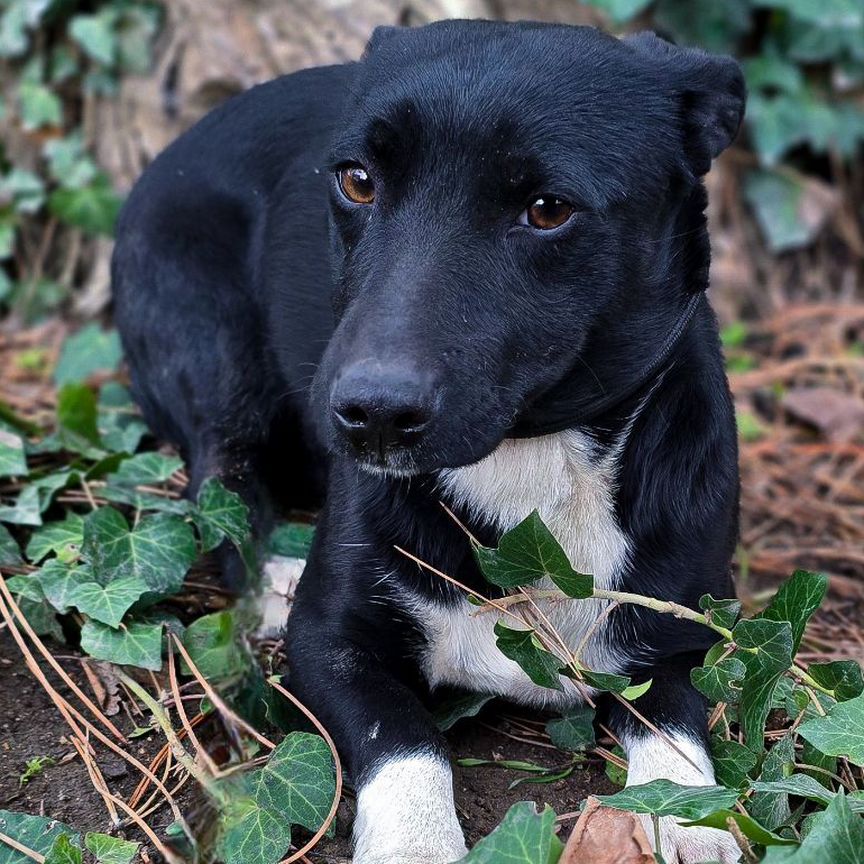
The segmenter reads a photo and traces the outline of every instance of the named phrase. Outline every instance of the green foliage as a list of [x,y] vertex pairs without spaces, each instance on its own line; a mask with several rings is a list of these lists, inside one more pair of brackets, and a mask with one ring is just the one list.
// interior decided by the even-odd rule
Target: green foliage
[[300,825],[314,832],[322,824],[330,808],[335,790],[335,777],[332,757],[326,744],[320,737],[302,732],[291,732],[274,750],[264,768],[245,774],[239,781],[226,782],[224,789],[226,800],[223,809],[219,846],[222,860],[247,864],[274,864],[283,856],[291,841],[292,825]]
[[701,819],[720,809],[728,809],[733,807],[739,797],[737,791],[718,786],[708,786],[688,787],[660,778],[644,785],[630,786],[612,795],[596,796],[604,805],[634,812],[659,816],[674,816],[689,820]]
[[555,814],[547,805],[539,814],[532,802],[521,802],[512,806],[499,826],[487,837],[480,840],[461,862],[461,864],[554,864],[561,852],[561,844],[554,833]]
[[830,152],[840,162],[852,163],[864,141],[864,103],[860,100],[864,78],[864,6],[857,0],[831,0],[825,3],[808,0],[659,0],[585,0],[588,4],[603,10],[613,25],[627,24],[653,27],[678,42],[741,57],[749,94],[743,141],[755,151],[760,167],[745,173],[743,193],[771,251],[780,252],[808,245],[817,237],[827,220],[819,216],[821,205],[812,198],[811,176],[824,177],[824,163],[819,160]]
[[85,846],[97,860],[98,864],[130,864],[137,852],[139,847],[138,843],[124,840],[100,833],[88,833],[85,837]]
[[251,667],[251,656],[243,643],[234,612],[227,610],[203,616],[192,622],[186,630],[183,642],[193,662],[201,674],[209,680],[219,682],[240,676]]
[[[58,837],[72,835],[72,840],[77,839],[71,829],[59,821],[43,817],[11,812],[6,810],[0,810],[0,831],[40,855],[47,856]],[[22,864],[23,855],[0,842],[0,864]]]
[[[34,320],[57,308],[73,285],[63,265],[72,231],[90,235],[111,234],[121,202],[106,174],[98,168],[88,151],[91,144],[83,134],[88,120],[80,106],[92,104],[92,96],[114,96],[121,73],[145,73],[151,66],[151,47],[162,20],[161,4],[152,0],[101,0],[85,5],[37,0],[6,0],[0,6],[0,56],[4,61],[5,115],[0,140],[0,266],[0,303],[16,310],[25,320]],[[20,152],[20,133],[28,137],[39,159],[37,163],[9,164],[9,155]],[[44,253],[33,251],[44,243]]]
[[54,381],[59,386],[74,382],[82,381],[92,374],[102,371],[111,372],[117,370],[121,357],[121,349],[119,337],[115,330],[104,331],[98,324],[90,323],[64,342],[54,373]]
[[560,749],[576,752],[581,752],[594,746],[595,741],[593,725],[594,717],[594,710],[586,705],[572,710],[562,717],[551,720],[547,723],[546,730],[552,742]]
[[535,684],[553,689],[564,690],[560,680],[562,661],[544,648],[534,631],[530,629],[514,629],[499,621],[495,625],[496,644],[499,650],[507,657],[517,663]]

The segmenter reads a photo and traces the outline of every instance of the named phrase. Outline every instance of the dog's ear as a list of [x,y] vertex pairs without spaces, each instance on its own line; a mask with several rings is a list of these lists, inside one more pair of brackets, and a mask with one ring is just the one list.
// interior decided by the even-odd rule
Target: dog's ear
[[739,64],[732,57],[709,54],[699,49],[679,47],[662,39],[652,32],[642,32],[626,38],[625,42],[637,51],[655,60],[669,76],[678,97],[684,123],[685,149],[691,169],[697,176],[707,173],[712,159],[719,155],[735,138],[743,119],[746,96],[744,78]]

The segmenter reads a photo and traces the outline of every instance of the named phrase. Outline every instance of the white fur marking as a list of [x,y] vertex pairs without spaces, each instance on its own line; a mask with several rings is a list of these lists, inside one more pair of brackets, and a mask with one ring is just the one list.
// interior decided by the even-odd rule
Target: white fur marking
[[[557,434],[527,439],[507,439],[490,455],[476,464],[442,472],[441,484],[447,498],[507,531],[536,509],[562,545],[576,571],[592,574],[598,587],[613,588],[628,559],[629,541],[616,522],[614,501],[617,448],[601,455],[589,437],[575,429]],[[426,626],[430,648],[424,668],[431,685],[446,683],[481,690],[535,705],[567,705],[579,700],[578,692],[572,682],[562,678],[563,694],[534,685],[521,669],[497,650],[493,630],[497,617],[494,613],[476,614],[476,609],[464,601],[456,605],[413,603],[413,611]],[[606,607],[604,601],[554,602],[542,603],[543,611],[571,649],[575,649]],[[621,656],[603,638],[602,625],[585,648],[581,659],[590,669],[612,672],[621,669]],[[551,581],[537,587],[553,588]]]
[[261,593],[257,599],[260,618],[257,634],[263,638],[274,638],[279,636],[287,621],[294,595],[305,565],[305,559],[274,556],[265,562],[262,571]]
[[[687,736],[668,734],[673,746],[662,737],[646,731],[644,735],[628,737],[623,740],[629,763],[627,786],[641,785],[662,778],[687,786],[714,785],[715,779],[712,762],[702,743]],[[669,864],[697,864],[704,861],[718,861],[722,864],[734,864],[739,861],[741,853],[731,834],[725,831],[701,827],[683,828],[674,817],[660,818],[660,839],[663,855]],[[655,843],[653,822],[649,816],[640,816],[653,848]]]
[[456,817],[451,770],[448,762],[435,755],[421,753],[395,758],[382,764],[359,790],[357,816],[354,828],[354,864],[446,864],[461,859],[467,852],[461,828]]

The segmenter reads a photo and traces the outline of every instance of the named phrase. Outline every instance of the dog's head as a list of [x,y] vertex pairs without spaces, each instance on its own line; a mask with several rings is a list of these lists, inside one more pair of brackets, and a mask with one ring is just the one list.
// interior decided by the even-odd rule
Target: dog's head
[[680,311],[685,292],[703,289],[707,271],[702,175],[737,133],[743,111],[745,86],[735,61],[671,45],[648,33],[619,40],[592,29],[550,25],[444,22],[417,29],[377,30],[358,69],[331,155],[331,236],[338,326],[317,374],[312,393],[332,446],[397,475],[470,464],[492,451],[516,423],[570,378],[604,375],[603,364],[642,364],[639,344],[661,339]]

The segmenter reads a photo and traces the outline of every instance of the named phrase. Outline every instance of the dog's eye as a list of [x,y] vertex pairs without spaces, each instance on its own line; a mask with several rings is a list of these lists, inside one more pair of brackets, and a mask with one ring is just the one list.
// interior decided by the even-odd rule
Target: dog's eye
[[534,200],[523,213],[519,220],[522,224],[526,224],[541,230],[549,230],[559,227],[569,220],[575,209],[569,202],[554,196],[541,196]]
[[349,201],[358,204],[372,204],[375,199],[375,185],[367,170],[358,164],[343,167],[338,173],[338,181],[341,192]]

